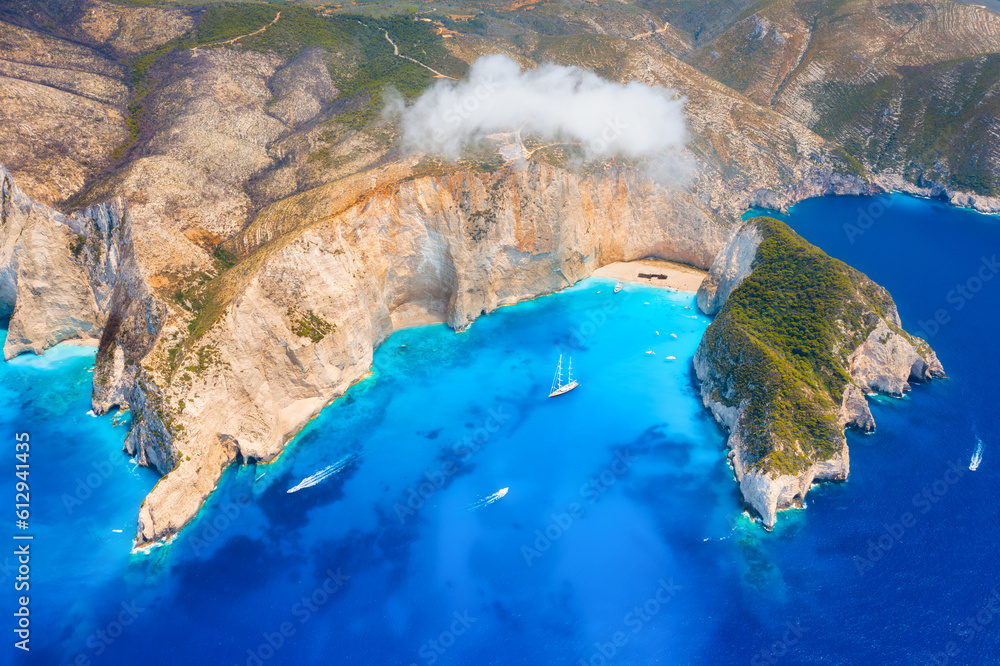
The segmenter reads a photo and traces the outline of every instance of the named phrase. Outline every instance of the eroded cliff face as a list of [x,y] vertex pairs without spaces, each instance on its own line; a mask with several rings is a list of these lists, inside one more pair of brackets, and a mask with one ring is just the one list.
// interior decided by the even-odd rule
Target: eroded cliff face
[[753,263],[762,238],[760,233],[754,225],[742,227],[736,231],[713,261],[710,268],[697,293],[697,302],[700,309],[710,316],[717,314],[729,296],[751,272]]
[[92,206],[68,217],[29,198],[14,184],[8,173],[0,166],[0,315],[11,317],[3,356],[8,359],[25,352],[39,353],[67,339],[99,344],[93,391],[94,411],[101,415],[116,406],[132,408],[136,422],[126,441],[126,450],[137,455],[138,461],[163,473],[171,469],[171,452],[161,422],[165,415],[156,402],[157,388],[151,374],[139,364],[155,345],[166,314],[166,306],[152,295],[145,272],[137,260],[133,226],[123,199]]
[[82,235],[92,221],[86,214],[68,217],[33,201],[15,184],[6,170],[0,166],[0,315],[11,317],[4,355],[7,360],[23,352],[39,353],[59,342],[71,339],[93,339],[100,334],[103,319],[82,254],[87,238]]
[[[933,350],[924,341],[904,332],[891,296],[866,277],[808,245],[780,222],[753,218],[744,223],[716,258],[698,293],[698,306],[711,315],[721,311],[700,344],[693,361],[703,402],[729,434],[730,460],[744,500],[770,529],[775,524],[778,510],[801,505],[813,482],[823,480],[846,481],[850,470],[849,453],[843,429],[849,427],[870,433],[876,426],[864,395],[875,391],[899,397],[915,383],[946,375]],[[760,257],[762,242],[778,232],[789,239],[779,249],[789,255],[789,245],[799,258],[797,266],[783,262],[780,267],[807,272],[806,282],[822,279],[834,286],[838,273],[842,278],[836,298],[808,317],[829,319],[828,326],[805,332],[826,348],[820,358],[803,360],[798,350],[813,346],[788,344],[783,326],[777,334],[751,320],[764,314],[753,309],[775,287],[783,294],[783,304],[768,304],[768,317],[797,319],[807,305],[806,293],[796,293],[796,281],[758,275],[773,268]],[[741,283],[754,276],[750,291],[738,292]],[[726,303],[738,293],[739,305]]]

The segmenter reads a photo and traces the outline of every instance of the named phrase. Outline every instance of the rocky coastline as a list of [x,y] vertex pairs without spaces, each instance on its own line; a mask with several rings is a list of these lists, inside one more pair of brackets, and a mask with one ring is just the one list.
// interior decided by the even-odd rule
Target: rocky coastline
[[[189,47],[200,13],[186,8],[129,8],[96,0],[84,0],[63,12],[0,9],[0,105],[14,134],[1,150],[0,315],[11,317],[5,357],[76,339],[98,344],[93,393],[94,413],[127,407],[134,423],[125,443],[126,453],[165,476],[139,510],[136,545],[168,539],[193,518],[228,465],[273,460],[301,427],[368,370],[373,350],[398,327],[421,321],[444,321],[457,330],[503,305],[565,288],[610,263],[654,257],[708,270],[715,262],[728,268],[709,275],[698,301],[707,312],[721,312],[756,255],[746,237],[726,249],[745,209],[756,206],[782,210],[807,197],[904,191],[990,212],[1000,210],[999,200],[952,191],[931,181],[908,182],[894,170],[874,170],[816,131],[811,102],[789,87],[792,106],[773,103],[775,96],[714,77],[690,44],[634,40],[631,20],[605,13],[589,29],[572,20],[573,40],[541,39],[536,25],[501,22],[519,38],[498,40],[455,30],[426,36],[440,48],[442,62],[465,66],[501,48],[528,69],[546,61],[592,70],[620,85],[662,86],[683,102],[687,140],[668,176],[653,177],[642,164],[617,158],[582,167],[563,149],[523,145],[520,159],[482,153],[453,162],[403,150],[399,127],[378,113],[378,100],[344,87],[368,56],[352,47],[239,45]],[[908,378],[883,374],[859,356],[857,387],[837,397],[842,422],[871,428],[862,393],[872,387],[897,390]],[[846,475],[847,450],[817,462],[814,479]],[[130,63],[142,53],[151,59],[139,100]],[[776,496],[799,495],[806,476],[798,475]],[[741,477],[753,481],[754,460],[734,460]],[[983,35],[981,14],[969,10],[963,16]],[[907,25],[950,31],[915,17]],[[852,81],[850,72],[830,73],[832,80]],[[934,46],[939,61],[955,57]]]
[[[156,295],[139,257],[126,200],[120,199],[67,216],[30,200],[3,171],[6,217],[44,233],[45,245],[67,250],[40,254],[20,244],[7,253],[6,290],[12,325],[6,355],[43,350],[68,338],[100,340],[93,396],[95,414],[128,407],[135,422],[124,447],[130,456],[166,476],[140,508],[137,547],[172,536],[195,515],[230,463],[273,460],[299,429],[368,370],[374,349],[399,325],[416,315],[443,319],[456,330],[500,306],[568,287],[609,262],[659,257],[710,270],[698,293],[699,306],[715,315],[750,270],[759,237],[745,224],[736,235],[688,205],[678,205],[676,193],[644,183],[639,175],[619,171],[583,178],[542,164],[494,175],[460,173],[407,180],[313,227],[277,249],[264,244],[253,271],[227,295],[222,314],[193,344],[181,323],[171,322],[174,306]],[[746,497],[767,519],[778,507],[800,500],[815,479],[846,479],[849,464],[846,443],[840,458],[820,461],[806,473],[774,479],[756,473],[740,455],[738,428],[730,440],[734,470]],[[824,182],[824,193],[860,193],[859,185],[830,173],[789,189],[787,201],[815,194]],[[43,289],[78,295],[72,303],[34,303],[23,295],[30,269],[47,275]],[[847,391],[844,398],[844,422],[864,427],[872,420],[860,392]],[[739,414],[715,405],[710,407],[724,426],[731,428]],[[294,332],[307,321],[318,323],[317,340]],[[869,381],[872,390],[901,386],[907,378],[894,381]],[[559,224],[545,211],[560,210]],[[592,212],[599,207],[608,212],[601,220]],[[859,355],[858,369],[871,366]]]

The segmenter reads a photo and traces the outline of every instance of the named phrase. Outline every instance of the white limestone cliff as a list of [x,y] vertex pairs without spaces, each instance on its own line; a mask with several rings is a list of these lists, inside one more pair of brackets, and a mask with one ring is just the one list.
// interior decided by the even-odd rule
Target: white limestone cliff
[[734,231],[726,245],[714,259],[707,275],[698,290],[697,301],[699,308],[710,316],[717,314],[728,297],[751,272],[754,259],[762,238],[756,227],[751,224],[744,224]]

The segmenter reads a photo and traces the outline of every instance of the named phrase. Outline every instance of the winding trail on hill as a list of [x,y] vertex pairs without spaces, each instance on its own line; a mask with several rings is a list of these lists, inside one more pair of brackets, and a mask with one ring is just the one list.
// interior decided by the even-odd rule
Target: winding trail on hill
[[670,26],[670,22],[665,22],[662,28],[657,29],[643,33],[637,34],[629,39],[634,41],[639,40],[652,36],[656,34],[662,34],[667,31]]
[[387,40],[392,46],[394,50],[394,55],[408,60],[426,69],[434,74],[436,78],[444,78],[452,80],[458,80],[457,78],[451,77],[440,72],[413,58],[400,53],[399,47],[397,45],[391,38],[387,30],[384,31],[384,35]]
[[274,19],[268,24],[255,31],[226,40],[202,45],[199,47],[192,47],[192,56],[197,56],[197,52],[198,48],[207,48],[222,45],[231,44],[242,39],[265,32],[268,28],[276,24],[281,16],[281,11],[278,11]]

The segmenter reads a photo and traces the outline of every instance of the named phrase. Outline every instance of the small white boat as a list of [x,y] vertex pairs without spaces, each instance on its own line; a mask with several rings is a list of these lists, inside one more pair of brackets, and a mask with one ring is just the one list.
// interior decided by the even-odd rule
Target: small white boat
[[676,339],[678,336],[676,334],[672,333],[671,332],[671,337]]
[[622,290],[624,286],[624,282],[622,281],[618,281],[614,289],[614,293],[616,293],[616,294]]
[[650,348],[644,353],[651,355],[655,355],[655,352]]
[[666,360],[676,360],[676,357],[674,356],[670,356],[666,357]]
[[566,384],[562,383],[561,371],[562,355],[560,355],[558,365],[549,396],[549,398],[569,392],[577,387],[579,383],[572,379],[572,358],[569,359],[568,380]]
[[969,469],[973,472],[977,470],[982,460],[983,448],[983,441],[977,437],[977,445],[970,461]]
[[302,480],[296,485],[286,491],[288,493],[293,493],[316,485],[344,469],[357,458],[357,454],[351,454],[331,465]]
[[475,511],[486,507],[504,497],[508,492],[509,488],[505,487],[494,493],[471,504],[467,507],[469,511]]

